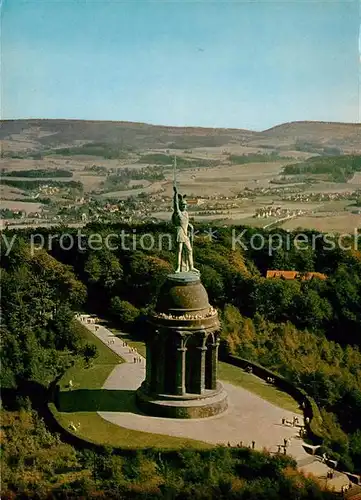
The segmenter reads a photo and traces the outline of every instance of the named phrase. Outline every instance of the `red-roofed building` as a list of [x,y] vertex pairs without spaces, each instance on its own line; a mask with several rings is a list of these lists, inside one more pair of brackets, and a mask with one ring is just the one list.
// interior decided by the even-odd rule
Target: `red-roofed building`
[[298,271],[278,270],[268,270],[266,276],[268,278],[276,278],[288,280],[300,279],[303,280],[310,280],[316,278],[323,280],[327,279],[327,276],[325,274],[317,272],[305,272],[303,273]]

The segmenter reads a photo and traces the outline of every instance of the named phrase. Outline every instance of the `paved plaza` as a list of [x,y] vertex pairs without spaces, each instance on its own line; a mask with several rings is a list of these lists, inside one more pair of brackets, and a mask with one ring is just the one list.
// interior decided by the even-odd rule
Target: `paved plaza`
[[[245,389],[222,381],[228,395],[229,408],[223,413],[213,417],[198,419],[175,419],[156,417],[142,414],[135,406],[135,391],[145,378],[145,359],[129,347],[121,337],[117,337],[104,327],[92,324],[85,325],[103,342],[124,359],[125,363],[116,366],[103,385],[103,389],[110,390],[117,390],[122,391],[129,396],[129,391],[134,391],[134,405],[128,406],[124,412],[98,412],[102,418],[112,423],[128,429],[180,437],[190,438],[214,444],[224,444],[249,446],[259,450],[265,449],[271,452],[283,451],[284,439],[288,440],[287,447],[287,453],[297,460],[299,467],[307,473],[312,473],[319,477],[325,477],[329,468],[317,458],[307,454],[302,445],[303,441],[298,435],[298,426],[282,425],[282,419],[292,422],[294,417],[298,417],[300,425],[303,425],[303,416],[280,408]],[[332,483],[338,489],[338,485],[349,484],[346,476],[337,472]],[[141,361],[133,362],[135,356]]]

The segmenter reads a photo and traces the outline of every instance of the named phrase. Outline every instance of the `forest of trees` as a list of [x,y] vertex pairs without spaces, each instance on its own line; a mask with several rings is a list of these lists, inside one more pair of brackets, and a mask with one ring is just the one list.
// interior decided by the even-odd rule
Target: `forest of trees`
[[[213,242],[203,235],[195,239],[195,259],[211,301],[219,309],[223,327],[222,348],[232,353],[257,362],[282,375],[314,397],[322,412],[325,444],[344,467],[351,471],[361,471],[361,354],[359,349],[361,336],[361,254],[358,250],[324,249],[322,239],[312,238],[316,246],[300,250],[284,247],[269,254],[267,244],[264,250],[252,250],[248,244],[256,230],[248,229],[244,239],[247,250],[240,248],[232,249],[232,228],[219,228]],[[74,362],[79,342],[73,319],[74,311],[84,307],[90,311],[114,318],[135,335],[147,335],[143,324],[146,314],[154,305],[158,290],[174,264],[174,253],[168,248],[148,251],[119,249],[112,251],[104,247],[98,250],[72,248],[66,251],[53,239],[51,251],[38,250],[31,254],[28,244],[30,231],[17,232],[16,242],[11,252],[2,256],[2,305],[3,353],[2,386],[18,389],[25,380],[47,385]],[[210,466],[197,476],[195,489],[200,496],[202,488],[235,488],[234,498],[294,498],[270,493],[283,485],[283,480],[260,478],[255,473],[248,477],[243,467],[238,468],[238,457],[227,473],[225,482],[219,478],[218,483],[209,482]],[[327,280],[286,280],[265,278],[267,269],[295,269],[301,272],[316,271],[326,274]],[[114,472],[108,472],[106,486],[94,472],[94,463],[88,481],[82,480],[81,487],[108,489],[108,498],[115,494]],[[120,233],[122,229],[131,234],[133,228],[123,225],[94,225],[83,230],[85,243],[90,234],[96,233],[104,237],[112,233]],[[169,233],[170,227],[166,224],[137,226],[137,235],[153,233],[156,242],[160,233]],[[296,498],[326,498],[322,492],[302,493]],[[191,494],[189,482],[178,478],[185,488],[183,498]],[[123,463],[116,473],[125,476]],[[50,233],[48,229],[42,229],[45,240]],[[243,493],[248,487],[259,493]],[[266,241],[273,233],[263,231]],[[197,226],[200,236],[206,227]],[[290,234],[280,231],[285,240]],[[83,459],[73,450],[77,461]],[[177,469],[178,476],[187,473]],[[302,491],[309,486],[302,483]],[[77,231],[67,228],[69,234]]]
[[361,155],[342,155],[340,156],[318,157],[312,157],[301,163],[287,165],[284,169],[284,174],[289,175],[314,174],[322,174],[327,176],[331,180],[335,182],[346,182],[353,177],[354,174],[361,171]]
[[268,154],[255,153],[251,153],[242,155],[230,155],[229,160],[234,164],[238,164],[259,163],[270,162],[275,161],[281,158],[286,158],[286,157],[281,156],[277,151],[273,151]]
[[[190,168],[211,167],[217,164],[217,160],[212,160],[196,158],[177,156],[177,167],[180,169]],[[168,154],[158,153],[148,153],[143,155],[138,159],[138,163],[146,163],[154,165],[172,166],[174,162],[174,157]]]
[[32,381],[46,385],[63,372],[65,367],[72,363],[72,354],[76,349],[78,341],[74,319],[74,311],[82,305],[86,298],[86,287],[75,276],[69,267],[63,265],[43,250],[31,256],[30,247],[20,239],[8,257],[2,256],[2,267],[1,271],[2,285],[2,353],[1,388],[16,388],[26,381]]
[[17,411],[2,411],[2,420],[5,436],[2,440],[3,447],[2,460],[2,498],[55,498],[64,499],[87,498],[116,499],[133,499],[216,500],[222,499],[247,500],[277,499],[318,500],[336,500],[338,496],[330,492],[322,491],[312,478],[308,478],[297,472],[294,461],[288,457],[257,452],[244,448],[217,447],[210,451],[202,452],[187,450],[167,454],[156,451],[136,451],[123,457],[109,446],[97,452],[89,449],[78,450],[62,441],[48,430],[35,411],[22,408]]
[[91,142],[78,146],[53,149],[45,154],[55,154],[65,156],[87,155],[94,156],[98,156],[107,159],[124,159],[128,158],[131,148],[128,146],[119,145],[100,142]]
[[72,177],[73,175],[72,171],[61,169],[50,170],[46,169],[29,169],[27,170],[4,171],[0,174],[4,177],[17,177],[40,178],[51,178]]
[[82,190],[83,186],[81,182],[72,180],[68,181],[47,180],[39,179],[24,180],[13,178],[6,178],[8,177],[0,179],[0,184],[15,187],[24,190],[33,190],[38,189],[44,185],[53,187],[75,189]]

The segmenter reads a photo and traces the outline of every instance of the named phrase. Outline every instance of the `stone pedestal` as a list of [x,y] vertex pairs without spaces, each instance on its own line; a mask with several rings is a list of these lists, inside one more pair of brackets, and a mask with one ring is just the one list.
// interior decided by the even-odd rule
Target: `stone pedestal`
[[200,275],[193,273],[170,274],[160,292],[155,312],[148,318],[150,333],[147,342],[146,379],[137,392],[137,403],[143,411],[152,415],[175,418],[197,418],[215,415],[227,409],[227,396],[222,386],[217,380],[217,361],[220,326],[216,310],[209,305],[207,293],[200,281]]

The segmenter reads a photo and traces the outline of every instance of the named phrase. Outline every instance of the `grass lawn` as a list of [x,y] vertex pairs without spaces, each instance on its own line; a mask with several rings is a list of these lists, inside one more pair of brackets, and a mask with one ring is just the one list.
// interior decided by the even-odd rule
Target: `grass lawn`
[[60,413],[53,409],[52,410],[58,421],[62,424],[64,428],[69,428],[70,422],[76,425],[80,424],[79,430],[75,433],[76,435],[100,444],[107,444],[115,447],[128,448],[149,448],[147,447],[172,449],[193,448],[198,449],[211,448],[212,445],[201,441],[164,435],[155,434],[127,429],[111,423],[101,418],[97,413],[92,412]]
[[278,390],[275,386],[268,384],[258,377],[252,374],[247,373],[240,368],[224,362],[219,362],[218,369],[218,373],[219,379],[237,386],[240,386],[258,395],[267,401],[283,409],[295,412],[296,413],[302,414],[297,402],[290,395],[285,392]]
[[83,325],[79,324],[77,328],[84,342],[94,344],[97,348],[98,352],[98,356],[94,359],[88,368],[83,360],[80,360],[64,374],[59,384],[61,392],[67,390],[69,382],[69,380],[72,380],[74,389],[96,389],[101,388],[111,372],[116,365],[123,362],[123,359],[114,352],[106,345],[94,335]]

